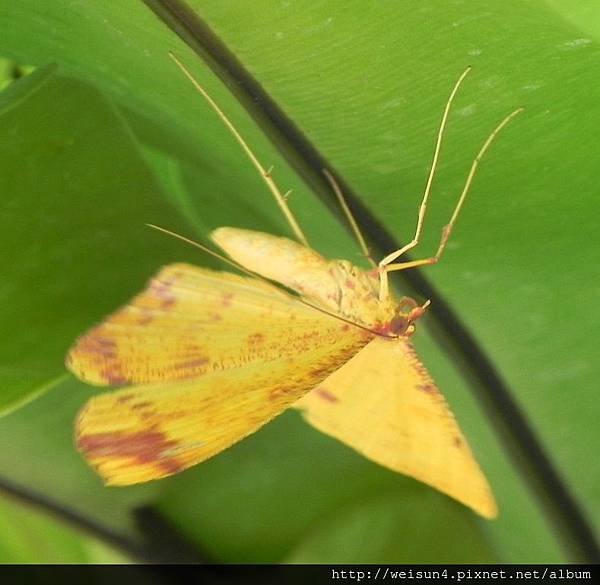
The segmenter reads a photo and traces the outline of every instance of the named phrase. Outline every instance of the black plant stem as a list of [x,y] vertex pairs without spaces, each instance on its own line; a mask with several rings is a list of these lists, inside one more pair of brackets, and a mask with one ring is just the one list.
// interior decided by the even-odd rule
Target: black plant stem
[[[175,564],[186,563],[199,564],[210,562],[201,556],[199,552],[186,541],[182,541],[171,529],[165,530],[164,522],[160,530],[155,530],[159,535],[159,543],[155,543],[153,531],[144,530],[144,537],[141,543],[134,539],[108,529],[104,524],[81,514],[72,508],[53,500],[42,494],[18,484],[4,477],[0,477],[0,494],[19,503],[40,511],[70,526],[76,530],[95,538],[120,551],[133,561],[148,564],[164,563],[169,564]],[[147,528],[148,522],[144,521],[141,528]],[[140,510],[141,515],[145,516],[145,510]],[[168,546],[164,546],[168,536]]]
[[[563,544],[567,558],[573,561],[593,563],[600,562],[600,550],[594,533],[578,503],[545,451],[530,422],[513,397],[515,393],[509,388],[477,341],[445,300],[417,269],[400,273],[405,284],[421,298],[432,299],[430,311],[434,334],[459,365],[513,461],[545,512],[551,527]],[[364,205],[349,186],[293,123],[198,14],[180,0],[144,0],[145,4],[192,49],[198,54],[231,91],[310,188],[319,195],[332,211],[341,217],[336,200],[321,170],[330,170],[340,185],[357,220],[375,248],[385,253],[402,247]]]

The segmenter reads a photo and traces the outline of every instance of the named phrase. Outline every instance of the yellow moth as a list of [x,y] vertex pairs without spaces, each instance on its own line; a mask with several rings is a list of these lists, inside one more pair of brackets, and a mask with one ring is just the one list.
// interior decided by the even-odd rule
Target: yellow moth
[[[429,303],[420,304],[408,297],[395,298],[388,286],[389,272],[438,262],[472,181],[479,160],[502,127],[521,110],[512,113],[491,134],[474,161],[456,209],[444,231],[435,257],[402,262],[399,258],[418,243],[447,116],[464,72],[452,91],[441,122],[432,165],[412,241],[366,271],[345,260],[327,260],[311,248],[277,186],[228,119],[175,56],[171,56],[230,129],[264,179],[292,228],[297,241],[249,230],[223,227],[212,232],[211,239],[229,258],[195,244],[242,270],[242,275],[179,264],[162,267],[142,293],[80,338],[67,355],[67,365],[76,376],[91,384],[126,386],[92,398],[77,416],[76,447],[109,485],[126,485],[166,477],[212,457],[253,432],[289,407],[300,408],[305,419],[320,431],[337,438],[375,462],[419,480],[462,502],[484,517],[494,518],[498,511],[492,492],[443,396],[417,357],[409,339]],[[331,174],[326,173],[366,257],[370,257],[362,236]]]

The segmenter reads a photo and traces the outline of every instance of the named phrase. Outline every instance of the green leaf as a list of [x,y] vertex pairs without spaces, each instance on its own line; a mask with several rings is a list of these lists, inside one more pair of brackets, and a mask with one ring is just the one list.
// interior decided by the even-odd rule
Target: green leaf
[[[65,353],[76,336],[141,287],[157,265],[190,255],[190,251],[155,235],[143,223],[160,219],[176,228],[182,221],[166,200],[138,152],[129,129],[110,102],[76,82],[53,77],[2,116],[4,131],[11,137],[10,148],[2,149],[2,190],[4,194],[2,222],[3,243],[12,254],[4,256],[1,318],[5,334],[1,346],[1,403],[7,413],[54,387],[53,393],[6,417],[0,427],[1,445],[0,472],[23,486],[34,488],[84,516],[104,523],[109,517],[112,531],[132,535],[135,531],[133,519],[129,514],[133,506],[142,505],[158,485],[126,490],[106,490],[73,449],[72,426],[75,414],[92,392],[66,374],[63,363]],[[32,86],[30,77],[13,84],[12,89],[23,83]]]
[[[191,2],[192,6],[266,93],[399,241],[411,238],[439,118],[451,87],[467,64],[475,66],[459,95],[450,124],[419,255],[433,252],[479,146],[502,116],[523,104],[528,109],[499,138],[482,165],[443,262],[426,272],[441,297],[448,300],[505,381],[589,525],[598,526],[600,466],[589,453],[598,440],[595,363],[600,312],[590,275],[597,264],[595,149],[600,122],[598,86],[600,10],[595,3],[525,3],[515,0],[483,6],[463,0],[292,3],[272,0],[259,4]],[[356,259],[357,248],[336,218],[295,176],[236,101],[148,7],[173,6],[175,2],[115,3],[106,1],[37,3],[27,0],[3,8],[0,17],[8,57],[40,66],[56,61],[67,76],[95,85],[107,99],[73,81],[50,82],[4,115],[10,145],[0,162],[9,212],[2,217],[3,242],[14,252],[3,272],[4,348],[1,395],[13,405],[61,374],[61,359],[73,337],[124,301],[164,261],[192,258],[192,251],[141,229],[146,220],[200,236],[219,224],[290,233],[261,182],[226,131],[166,56],[171,49],[188,63],[282,185],[296,190],[290,201],[313,246],[329,256]],[[526,447],[493,432],[492,423],[507,424],[497,411],[486,416],[468,389],[475,358],[458,351],[456,339],[430,337],[431,314],[417,332],[416,345],[450,402],[499,498],[501,519],[489,524],[421,485],[381,469],[305,426],[291,413],[208,463],[160,484],[148,498],[201,549],[222,560],[349,560],[379,524],[387,537],[365,550],[364,560],[555,562],[588,558],[594,544],[556,505],[556,491],[540,474]],[[26,465],[17,465],[7,452],[0,468],[34,483],[62,502],[69,496],[50,475],[73,474],[73,493],[84,473],[67,456],[66,440],[42,442],[48,427],[68,424],[69,416],[44,401],[66,390],[62,384],[50,394],[2,420],[16,452],[29,453]],[[246,98],[245,102],[271,137],[282,144],[280,119],[269,125],[262,104]],[[105,490],[98,485],[77,505],[111,525],[99,504]],[[319,170],[295,154],[293,137],[282,150],[314,186]],[[220,75],[223,52],[203,45]],[[52,471],[39,465],[48,454],[60,454]],[[191,25],[183,35],[198,42],[198,30]],[[38,403],[47,408],[42,421],[33,414]],[[228,79],[237,96],[243,96],[243,87]],[[419,537],[403,527],[418,522]],[[32,441],[40,445],[37,452],[24,449]],[[82,405],[85,391],[70,397]],[[450,547],[447,527],[455,527]]]
[[77,564],[90,563],[105,564],[128,563],[132,561],[115,550],[108,547],[100,541],[86,536],[35,510],[19,505],[15,502],[0,498],[0,564],[22,564],[26,563],[41,564]]
[[[345,564],[368,563],[440,563],[490,563],[497,562],[489,534],[483,529],[474,527],[475,519],[463,514],[459,508],[441,505],[433,491],[415,490],[411,498],[415,506],[407,506],[405,496],[390,491],[371,498],[365,498],[341,510],[336,510],[321,521],[317,521],[306,539],[285,561],[295,563],[336,563]],[[428,508],[435,510],[439,513],[434,524],[423,511]],[[455,537],[457,533],[467,538],[467,542],[458,541]],[[403,543],[402,549],[397,546],[399,542]]]
[[144,226],[145,222],[161,220],[174,227],[182,225],[137,151],[130,129],[111,105],[92,91],[70,81],[56,79],[49,81],[47,72],[37,71],[7,89],[19,103],[11,109],[5,109],[2,118],[6,136],[10,136],[10,148],[2,149],[3,243],[11,253],[4,256],[2,270],[5,280],[0,292],[3,329],[0,406],[6,409],[57,383],[64,372],[63,360],[67,349],[77,335],[142,285],[158,264],[169,259],[169,251],[177,250],[176,258],[181,248],[152,233]]
[[5,83],[6,87],[0,94],[0,115],[5,114],[8,110],[18,106],[21,102],[27,99],[44,85],[46,81],[52,77],[56,69],[56,65],[50,64],[40,68],[24,78],[18,83],[12,83],[13,80]]

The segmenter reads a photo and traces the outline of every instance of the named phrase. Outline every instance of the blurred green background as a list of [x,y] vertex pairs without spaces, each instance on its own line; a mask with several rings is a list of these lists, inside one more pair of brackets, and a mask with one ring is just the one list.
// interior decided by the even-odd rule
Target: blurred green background
[[[168,58],[168,50],[176,52],[233,120],[282,187],[295,189],[290,202],[313,247],[328,256],[358,260],[356,245],[337,216],[294,173],[274,145],[209,68],[155,12],[174,2],[98,0],[21,1],[0,5],[1,214],[0,353],[0,562],[121,562],[125,560],[206,560],[214,562],[501,562],[542,563],[592,560],[589,534],[564,532],[560,507],[549,515],[554,495],[523,460],[519,444],[494,431],[496,412],[482,410],[463,355],[431,334],[433,317],[425,317],[416,339],[418,350],[448,399],[499,499],[501,517],[490,523],[423,485],[381,468],[307,426],[291,411],[223,454],[180,475],[137,488],[105,488],[72,447],[72,422],[76,412],[95,391],[65,373],[62,358],[76,336],[127,300],[164,263],[178,261],[215,265],[198,251],[144,227],[150,221],[203,241],[210,228],[229,224],[288,236],[288,229],[266,189],[225,128]],[[399,242],[410,239],[434,144],[436,128],[452,84],[468,64],[474,68],[456,99],[419,257],[433,252],[475,154],[495,123],[519,105],[527,109],[500,137],[483,164],[442,264],[423,271],[439,295],[451,305],[501,375],[589,526],[595,531],[600,519],[600,484],[597,351],[600,325],[597,148],[600,124],[600,6],[595,1],[343,0],[188,1],[190,6]]]

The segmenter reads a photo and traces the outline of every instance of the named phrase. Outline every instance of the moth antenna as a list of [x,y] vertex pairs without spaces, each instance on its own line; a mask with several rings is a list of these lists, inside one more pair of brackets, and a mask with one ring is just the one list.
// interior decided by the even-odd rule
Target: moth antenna
[[332,317],[338,320],[355,327],[361,329],[374,335],[379,337],[383,337],[393,339],[400,337],[396,335],[387,335],[371,329],[370,328],[345,318],[335,313],[329,311],[311,303],[307,301],[301,297],[295,297],[298,301],[309,307],[314,309],[324,314]]
[[206,253],[232,266],[250,276],[256,276],[254,273],[244,268],[243,266],[211,249],[198,242],[172,231],[154,224],[147,223],[146,225],[151,228],[168,235],[185,242],[200,249]]
[[247,275],[260,280],[268,284],[280,292],[284,293],[292,299],[320,312],[338,320],[369,332],[375,335],[387,337],[395,337],[384,335],[329,311],[313,304],[277,284],[261,275],[251,271],[234,261],[189,238],[167,229],[153,224],[147,223],[146,225],[151,228],[180,240],[193,246],[198,248],[211,256],[216,258],[234,267]]
[[309,247],[308,242],[297,221],[293,215],[284,197],[271,176],[273,167],[267,170],[262,165],[249,146],[226,115],[200,84],[193,76],[190,71],[173,53],[169,52],[170,57],[190,81],[198,92],[202,95],[234,137],[238,142],[252,163],[258,171],[261,177],[273,195],[284,216],[298,240],[304,245]]
[[357,222],[348,205],[345,197],[338,183],[328,169],[321,169],[327,179],[349,223],[363,254],[374,267],[378,265],[371,256],[368,247]]

